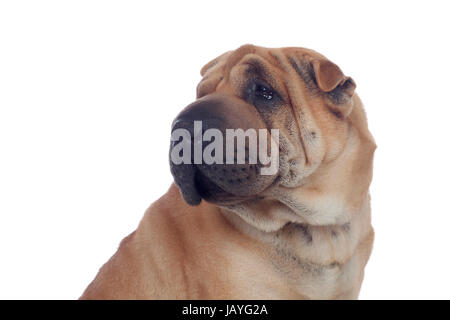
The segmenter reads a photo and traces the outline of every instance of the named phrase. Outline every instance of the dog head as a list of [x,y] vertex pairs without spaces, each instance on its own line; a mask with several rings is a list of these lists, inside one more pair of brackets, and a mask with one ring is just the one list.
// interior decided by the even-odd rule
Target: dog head
[[[244,45],[236,50],[228,52],[211,61],[201,69],[202,78],[197,88],[197,100],[185,108],[175,119],[172,126],[171,159],[171,171],[185,201],[192,205],[198,204],[202,199],[236,212],[249,223],[267,231],[279,229],[288,222],[319,224],[330,224],[344,222],[365,203],[372,174],[372,161],[376,143],[369,132],[362,104],[355,92],[356,85],[352,78],[345,76],[339,67],[317,52],[302,48],[287,48],[273,49]],[[236,134],[230,138],[227,133],[238,130],[244,134],[243,153],[238,150],[239,138]],[[266,153],[270,163],[262,160],[261,154]],[[208,155],[215,161],[204,161],[203,155]],[[185,161],[173,161],[174,155]],[[270,174],[263,174],[265,169]]]

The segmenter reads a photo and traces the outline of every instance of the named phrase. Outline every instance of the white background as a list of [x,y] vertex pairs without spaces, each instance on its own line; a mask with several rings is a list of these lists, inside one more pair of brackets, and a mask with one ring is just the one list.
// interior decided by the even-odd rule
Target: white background
[[376,231],[374,250],[368,265],[360,299],[450,298],[450,253],[449,166],[450,88],[449,9],[444,1],[371,1],[240,1],[198,1],[1,1],[0,10],[0,298],[78,298],[100,267],[113,253],[122,238],[135,229],[146,208],[166,191],[172,180],[167,163],[171,121],[182,108],[194,100],[200,68],[215,56],[246,43],[270,47],[289,46],[309,47],[324,54],[354,78],[368,114],[370,128],[378,143],[372,192],[373,223]]

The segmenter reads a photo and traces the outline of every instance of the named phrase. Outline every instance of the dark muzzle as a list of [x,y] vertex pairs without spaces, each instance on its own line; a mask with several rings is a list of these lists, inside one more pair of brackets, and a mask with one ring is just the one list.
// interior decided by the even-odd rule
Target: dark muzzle
[[[186,202],[191,205],[196,205],[200,203],[202,198],[214,202],[220,202],[232,199],[245,199],[255,196],[272,184],[278,173],[278,168],[271,174],[262,174],[262,169],[271,165],[261,161],[260,153],[270,156],[271,145],[273,142],[264,122],[254,107],[233,96],[214,94],[200,99],[185,108],[175,119],[172,126],[172,139],[170,149],[170,166],[175,182],[179,187]],[[261,130],[266,131],[266,135],[261,135]]]

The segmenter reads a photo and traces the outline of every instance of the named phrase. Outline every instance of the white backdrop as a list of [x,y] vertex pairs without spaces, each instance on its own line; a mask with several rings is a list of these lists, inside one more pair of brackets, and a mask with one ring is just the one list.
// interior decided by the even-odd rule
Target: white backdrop
[[450,298],[450,231],[448,145],[450,113],[449,93],[450,51],[448,37],[450,26],[446,1],[380,1],[219,1],[110,1],[1,1],[0,10],[0,298],[78,298],[103,263],[113,254],[122,238],[135,229],[146,208],[166,191],[172,180],[167,163],[171,121],[182,108],[193,101],[200,68],[215,56],[246,43],[269,47],[300,46],[312,48],[326,55],[356,81],[358,92],[365,104],[371,130],[378,144],[372,193],[373,222],[376,232],[374,251],[368,264],[360,299],[421,298]]

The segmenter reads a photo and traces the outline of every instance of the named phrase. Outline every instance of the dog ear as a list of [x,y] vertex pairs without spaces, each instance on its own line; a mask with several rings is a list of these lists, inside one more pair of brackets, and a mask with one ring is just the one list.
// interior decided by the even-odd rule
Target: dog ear
[[216,58],[212,60],[202,67],[200,71],[200,75],[203,77],[209,69],[219,64],[220,61],[232,51],[227,51],[229,52],[226,52]]
[[345,76],[341,70],[337,65],[330,61],[325,59],[316,59],[311,62],[314,71],[315,79],[316,83],[320,90],[324,92],[333,92],[336,94],[344,94],[348,96],[348,97],[352,97],[355,91],[356,85],[352,78]]
[[220,57],[216,58],[212,60],[202,67],[200,71],[200,75],[203,76],[204,76],[207,71],[212,67],[217,64]]
[[200,73],[202,78],[197,87],[197,99],[205,95],[212,93],[216,88],[218,84],[223,78],[223,74],[222,70],[227,60],[226,57],[230,54],[231,50],[225,53],[212,60],[202,67]]

